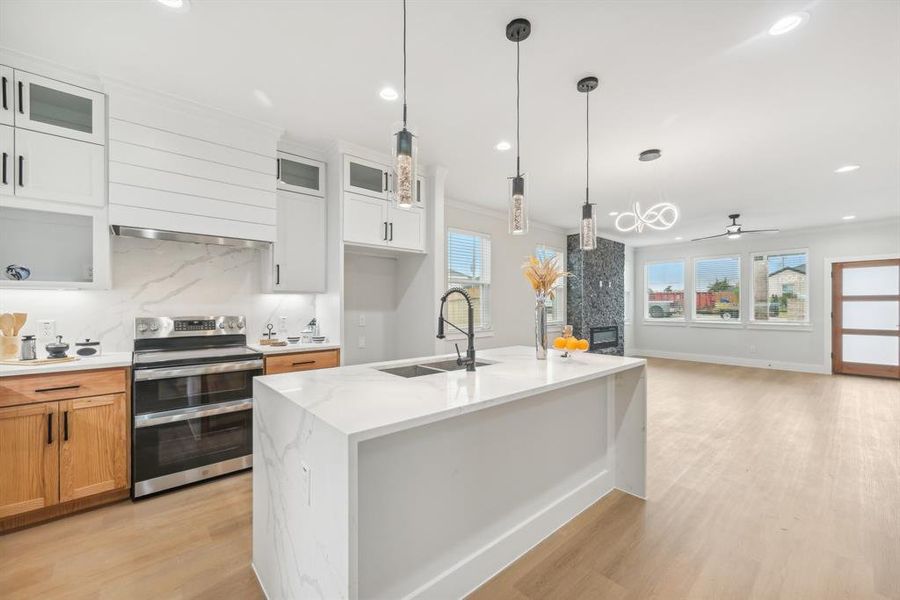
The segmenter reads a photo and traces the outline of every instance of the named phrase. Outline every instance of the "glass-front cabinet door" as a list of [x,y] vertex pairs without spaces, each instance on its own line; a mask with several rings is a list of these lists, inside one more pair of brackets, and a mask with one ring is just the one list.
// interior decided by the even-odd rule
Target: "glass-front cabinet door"
[[278,152],[277,177],[278,181],[277,188],[283,190],[297,192],[317,196],[324,196],[324,163],[287,153]]
[[103,94],[29,73],[16,70],[15,75],[15,126],[97,144],[105,144],[105,99]]
[[14,125],[14,102],[13,98],[14,78],[14,73],[12,68],[0,64],[0,124],[9,125]]
[[344,190],[360,194],[387,199],[388,195],[390,174],[387,166],[378,163],[350,156],[345,156],[344,167]]

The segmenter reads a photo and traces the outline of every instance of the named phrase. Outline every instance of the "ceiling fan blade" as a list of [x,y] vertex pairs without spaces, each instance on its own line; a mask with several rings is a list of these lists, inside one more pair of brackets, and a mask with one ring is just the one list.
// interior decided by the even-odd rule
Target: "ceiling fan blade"
[[778,229],[760,229],[758,230],[742,230],[741,232],[742,234],[753,233],[772,233],[781,231]]
[[716,238],[721,237],[728,235],[728,233],[721,233],[723,234],[719,234],[715,235],[692,239],[691,241],[699,241]]

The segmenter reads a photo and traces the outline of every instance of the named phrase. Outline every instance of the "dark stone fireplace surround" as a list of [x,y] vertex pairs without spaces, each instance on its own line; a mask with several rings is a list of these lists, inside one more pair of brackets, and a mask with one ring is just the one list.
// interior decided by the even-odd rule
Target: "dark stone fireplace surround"
[[578,233],[567,236],[567,270],[572,274],[567,280],[567,320],[573,327],[573,333],[576,337],[590,339],[591,327],[617,326],[618,342],[614,347],[592,349],[598,353],[624,355],[624,283],[625,249],[622,243],[599,237],[596,250],[584,252],[580,249]]

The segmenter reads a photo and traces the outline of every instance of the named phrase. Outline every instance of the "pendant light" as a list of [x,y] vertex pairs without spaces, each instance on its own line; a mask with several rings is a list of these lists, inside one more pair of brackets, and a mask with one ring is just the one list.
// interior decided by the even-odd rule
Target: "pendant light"
[[595,205],[590,202],[589,193],[590,158],[589,100],[589,93],[599,86],[598,77],[590,76],[577,81],[577,91],[585,93],[586,103],[586,177],[585,202],[582,208],[582,214],[580,230],[580,248],[586,251],[595,249],[597,244]]
[[391,195],[396,207],[407,209],[412,207],[415,203],[415,196],[417,172],[417,143],[416,136],[408,129],[407,118],[407,88],[406,83],[407,59],[406,44],[407,40],[406,29],[406,0],[403,0],[403,87],[402,128],[392,135],[393,180]]
[[513,235],[522,235],[527,233],[529,228],[528,213],[525,194],[525,181],[520,166],[520,110],[519,106],[520,90],[520,42],[530,37],[531,25],[527,19],[517,17],[506,26],[506,35],[507,39],[516,43],[516,175],[510,179],[509,232]]

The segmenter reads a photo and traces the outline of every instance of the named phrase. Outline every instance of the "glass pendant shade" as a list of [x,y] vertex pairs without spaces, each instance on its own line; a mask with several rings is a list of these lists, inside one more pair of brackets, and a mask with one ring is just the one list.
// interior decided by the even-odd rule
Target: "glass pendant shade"
[[393,185],[391,189],[391,197],[397,207],[402,208],[411,208],[415,203],[415,193],[417,173],[417,143],[416,138],[411,131],[404,127],[394,133],[392,146],[393,162]]
[[582,207],[582,217],[580,231],[580,246],[582,250],[594,250],[597,244],[596,221],[594,213],[594,205],[587,203]]
[[514,235],[522,235],[527,233],[529,224],[527,207],[525,199],[525,181],[523,176],[517,176],[510,179],[509,232]]

